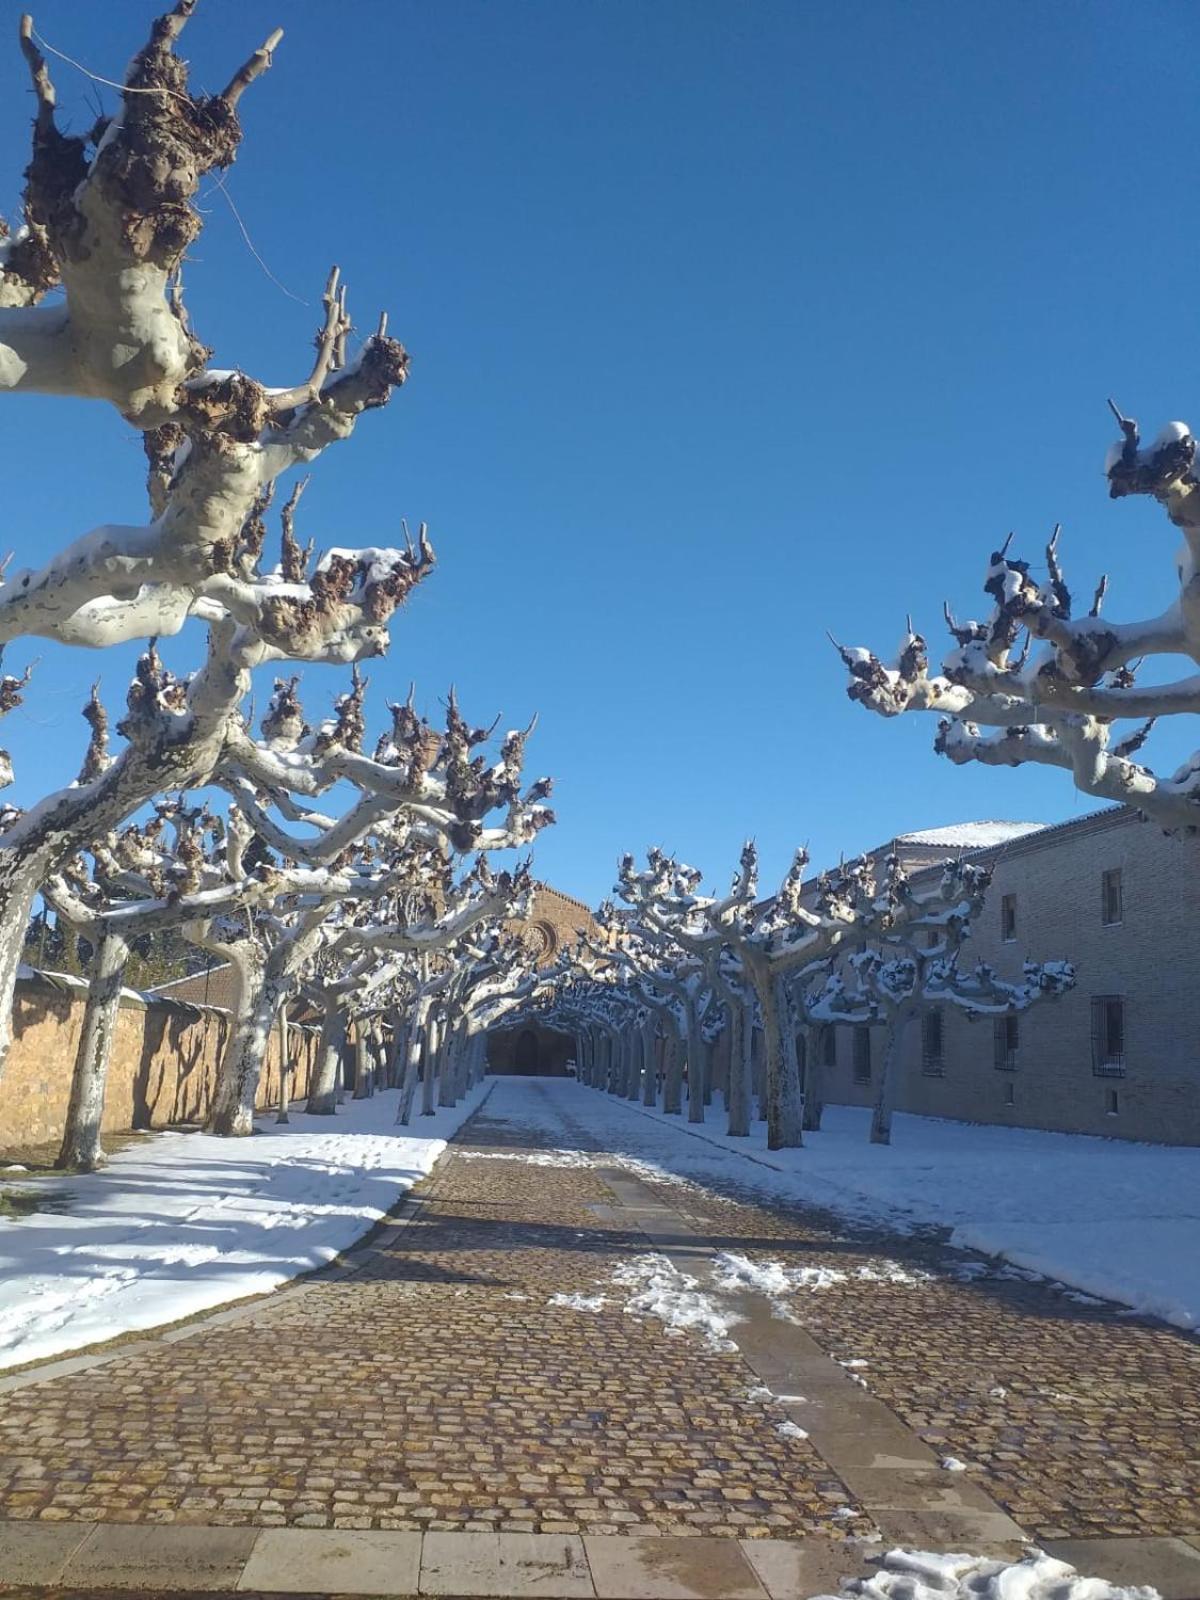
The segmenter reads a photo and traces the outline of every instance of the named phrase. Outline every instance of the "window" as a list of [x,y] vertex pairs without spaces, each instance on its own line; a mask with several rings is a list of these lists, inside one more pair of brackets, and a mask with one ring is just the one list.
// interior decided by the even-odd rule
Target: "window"
[[1004,1085],[1005,1091],[1004,1102],[1006,1106],[1013,1106],[1015,1103],[1015,1085],[1010,1081]]
[[1008,1071],[1015,1071],[1017,1067],[1017,1054],[1019,1043],[1019,1018],[1015,1015],[1007,1015],[994,1018],[994,1065],[997,1070]]
[[837,1067],[837,1035],[835,1025],[828,1024],[823,1028],[822,1051],[822,1064],[827,1067]]
[[869,1083],[871,1079],[871,1063],[870,1030],[865,1026],[856,1026],[853,1030],[854,1045],[853,1058],[853,1067],[854,1081],[858,1083]]
[[1110,1090],[1108,1096],[1108,1106],[1107,1110],[1109,1115],[1119,1115],[1119,1095],[1117,1090]]
[[1093,1070],[1097,1075],[1122,1076],[1125,1070],[1125,1032],[1124,1003],[1121,998],[1112,996],[1097,996],[1092,998],[1092,1040]]
[[922,1016],[922,1073],[933,1076],[944,1076],[944,1046],[943,1013],[939,1007],[924,1012]]
[[1107,925],[1120,924],[1123,920],[1122,876],[1119,868],[1105,871],[1102,875],[1102,924]]
[[935,948],[941,940],[942,934],[937,928],[928,930],[926,937],[926,948]]
[[1016,940],[1017,934],[1017,918],[1016,897],[1013,893],[1002,897],[1001,902],[1001,937],[1003,942],[1012,942]]

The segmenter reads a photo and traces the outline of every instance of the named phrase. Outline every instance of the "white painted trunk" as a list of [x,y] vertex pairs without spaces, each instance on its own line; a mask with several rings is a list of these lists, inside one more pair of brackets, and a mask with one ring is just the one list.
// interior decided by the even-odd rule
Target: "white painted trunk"
[[129,950],[126,941],[117,934],[104,932],[99,939],[76,1058],[63,1141],[55,1163],[56,1167],[95,1171],[106,1159],[100,1142],[107,1074],[119,1015],[121,990]]

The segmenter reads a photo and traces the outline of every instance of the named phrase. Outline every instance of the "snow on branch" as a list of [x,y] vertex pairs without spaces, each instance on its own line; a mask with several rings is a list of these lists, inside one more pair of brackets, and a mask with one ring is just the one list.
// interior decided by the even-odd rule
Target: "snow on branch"
[[[1157,616],[1124,624],[1105,615],[1109,579],[1100,574],[1087,615],[1075,615],[1055,529],[1045,550],[1045,578],[1036,577],[1032,563],[1009,554],[1010,539],[988,561],[983,587],[992,607],[985,620],[960,623],[945,609],[954,645],[937,673],[931,672],[924,639],[909,626],[896,656],[888,662],[866,649],[836,645],[849,676],[848,697],[885,718],[911,711],[933,711],[939,718],[935,749],[957,764],[1009,766],[1031,763],[1062,767],[1082,793],[1134,806],[1169,832],[1193,835],[1200,826],[1200,753],[1168,776],[1135,759],[1159,718],[1200,712],[1200,675],[1193,671],[1172,681],[1142,685],[1137,678],[1145,659],[1178,656],[1200,665],[1200,620],[1189,598],[1200,564],[1200,516],[1195,439],[1186,423],[1171,423],[1148,445],[1142,445],[1138,425],[1114,409],[1123,439],[1110,450],[1105,469],[1113,499],[1145,495],[1158,501],[1185,539],[1176,564],[1177,597]],[[1124,720],[1139,725],[1120,734],[1114,726]]]

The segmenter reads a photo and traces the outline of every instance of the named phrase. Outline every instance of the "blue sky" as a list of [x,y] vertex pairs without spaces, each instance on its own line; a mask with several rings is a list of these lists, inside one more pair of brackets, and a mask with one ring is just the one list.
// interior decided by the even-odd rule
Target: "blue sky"
[[[1190,199],[1198,114],[1189,74],[1198,14],[1186,3],[961,6],[956,0],[831,5],[644,0],[328,4],[317,0],[204,0],[184,37],[198,84],[215,89],[277,22],[287,30],[273,70],[243,101],[247,138],[227,187],[271,279],[250,252],[222,193],[206,185],[207,225],[187,273],[190,311],[217,361],[279,384],[303,375],[326,268],[337,260],[364,328],[384,305],[414,361],[408,387],[317,467],[303,506],[303,531],[323,545],[386,542],[404,517],[430,522],[441,565],[395,625],[390,660],[372,667],[373,687],[394,697],[413,679],[429,711],[453,681],[469,715],[513,724],[541,712],[530,765],[556,776],[559,825],[538,847],[538,873],[589,902],[607,892],[618,852],[657,843],[726,878],[744,835],[758,837],[768,883],[803,840],[818,863],[905,831],[971,817],[1065,818],[1091,808],[1060,774],[956,769],[932,756],[929,718],[884,723],[851,706],[825,631],[891,652],[908,608],[939,649],[941,600],[978,615],[987,553],[1013,528],[1019,552],[1035,557],[1059,519],[1068,578],[1082,595],[1107,568],[1113,615],[1135,616],[1170,599],[1174,536],[1153,505],[1108,501],[1101,460],[1112,434],[1106,394],[1150,428],[1195,406],[1197,224]],[[141,441],[105,408],[32,397],[7,403],[3,545],[27,565],[96,523],[144,516]],[[10,650],[9,670],[38,655],[37,692],[4,724],[23,802],[74,775],[87,732],[76,710],[98,669],[113,700],[123,694],[134,651],[70,652],[37,642]],[[118,76],[152,13],[149,5],[43,0],[35,20],[47,40],[106,78]],[[0,135],[6,210],[17,206],[31,104],[15,44],[0,51]],[[113,93],[53,63],[67,122],[84,127]],[[309,713],[324,711],[340,680],[309,670]],[[1179,732],[1154,737],[1146,755],[1167,765],[1188,747]],[[198,631],[167,647],[177,668],[195,661]]]

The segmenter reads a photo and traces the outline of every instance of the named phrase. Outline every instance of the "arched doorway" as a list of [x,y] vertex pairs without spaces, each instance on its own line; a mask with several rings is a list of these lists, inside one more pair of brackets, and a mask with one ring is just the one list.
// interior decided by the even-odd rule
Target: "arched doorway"
[[517,1073],[530,1075],[539,1073],[539,1049],[537,1036],[532,1029],[524,1029],[518,1037],[514,1055],[514,1066]]

